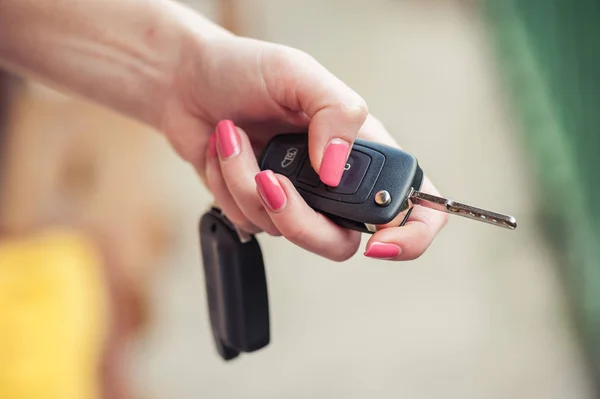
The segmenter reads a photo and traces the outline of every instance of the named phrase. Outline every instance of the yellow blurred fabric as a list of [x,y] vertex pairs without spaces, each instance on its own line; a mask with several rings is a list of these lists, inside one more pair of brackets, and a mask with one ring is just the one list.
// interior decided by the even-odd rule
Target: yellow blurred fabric
[[76,231],[62,230],[44,231],[32,237],[0,241],[0,399],[100,399],[99,365],[102,349],[107,333],[107,303],[101,259],[92,242]]

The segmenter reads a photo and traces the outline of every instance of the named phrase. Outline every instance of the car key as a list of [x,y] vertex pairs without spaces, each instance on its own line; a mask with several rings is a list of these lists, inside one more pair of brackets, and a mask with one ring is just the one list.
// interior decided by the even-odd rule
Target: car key
[[514,217],[482,209],[419,191],[423,182],[424,174],[416,158],[412,155],[399,149],[374,142],[356,139],[347,161],[340,183],[337,187],[331,187],[324,184],[312,167],[308,155],[308,136],[305,132],[277,135],[267,144],[259,162],[261,170],[269,169],[288,178],[310,207],[322,213],[340,226],[367,233],[374,233],[379,225],[387,224],[400,215],[402,219],[399,225],[404,225],[415,205],[427,207],[435,210],[457,215],[509,229],[514,229],[518,226]]

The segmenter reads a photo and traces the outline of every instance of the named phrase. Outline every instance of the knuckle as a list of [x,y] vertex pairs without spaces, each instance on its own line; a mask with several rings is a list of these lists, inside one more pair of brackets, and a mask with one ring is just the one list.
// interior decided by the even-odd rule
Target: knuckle
[[285,231],[282,231],[283,236],[289,240],[290,241],[296,243],[303,243],[307,241],[307,238],[308,234],[305,228],[298,226],[296,227],[289,228]]
[[282,234],[276,226],[275,226],[268,218],[259,225],[261,226],[263,231],[269,235],[274,237],[278,237],[282,236]]
[[223,173],[223,180],[224,180],[228,190],[235,199],[238,204],[242,202],[241,198],[248,199],[254,193],[249,193],[245,184],[233,173]]
[[355,240],[353,241],[346,241],[343,246],[342,244],[339,248],[338,252],[331,257],[331,260],[338,262],[343,262],[348,260],[354,256],[358,250],[360,244],[360,240]]
[[248,232],[246,229],[253,225],[241,214],[237,212],[231,212],[223,211],[224,214],[234,226]]
[[276,237],[281,237],[282,235],[282,234],[279,230],[270,228],[272,229],[268,229],[264,231],[271,236]]
[[251,211],[255,214],[257,215],[261,215],[265,220],[270,220],[269,214],[268,213],[261,201],[260,201],[258,193],[254,192],[253,199],[251,207]]
[[269,235],[275,237],[279,237],[283,235],[279,230],[273,223],[264,209],[264,207],[256,213],[256,217],[255,224],[260,227],[263,231]]
[[238,228],[249,234],[258,234],[263,231],[263,230],[253,224],[249,222],[242,225],[239,225]]
[[344,262],[352,258],[355,254],[357,250],[356,248],[352,248],[348,247],[348,248],[339,253],[334,255],[331,259],[332,260],[336,262]]
[[367,117],[369,113],[368,108],[366,102],[362,98],[358,97],[358,98],[348,103],[342,104],[340,107],[340,112],[345,119],[358,124],[363,124]]
[[222,167],[222,178],[227,189],[238,205],[246,213],[255,211],[253,204],[258,200],[257,192],[255,187],[249,184],[249,182],[254,180],[249,178],[245,171],[240,172],[239,168],[227,167]]

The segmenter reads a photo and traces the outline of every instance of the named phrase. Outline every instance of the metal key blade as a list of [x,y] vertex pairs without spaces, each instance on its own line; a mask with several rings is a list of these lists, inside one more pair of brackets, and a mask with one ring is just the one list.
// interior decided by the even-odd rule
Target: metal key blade
[[460,203],[444,198],[417,191],[413,191],[409,198],[415,204],[439,211],[461,216],[478,221],[513,230],[517,228],[517,223],[514,217],[493,212]]

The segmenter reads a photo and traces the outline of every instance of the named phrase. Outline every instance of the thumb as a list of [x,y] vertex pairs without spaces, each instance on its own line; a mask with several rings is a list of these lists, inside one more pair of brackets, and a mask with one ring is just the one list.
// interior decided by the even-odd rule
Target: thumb
[[273,54],[263,56],[263,77],[271,96],[281,106],[293,111],[306,114],[310,118],[309,129],[309,155],[312,166],[326,185],[338,186],[352,145],[368,115],[367,105],[361,97],[310,56],[298,50],[279,46]]

